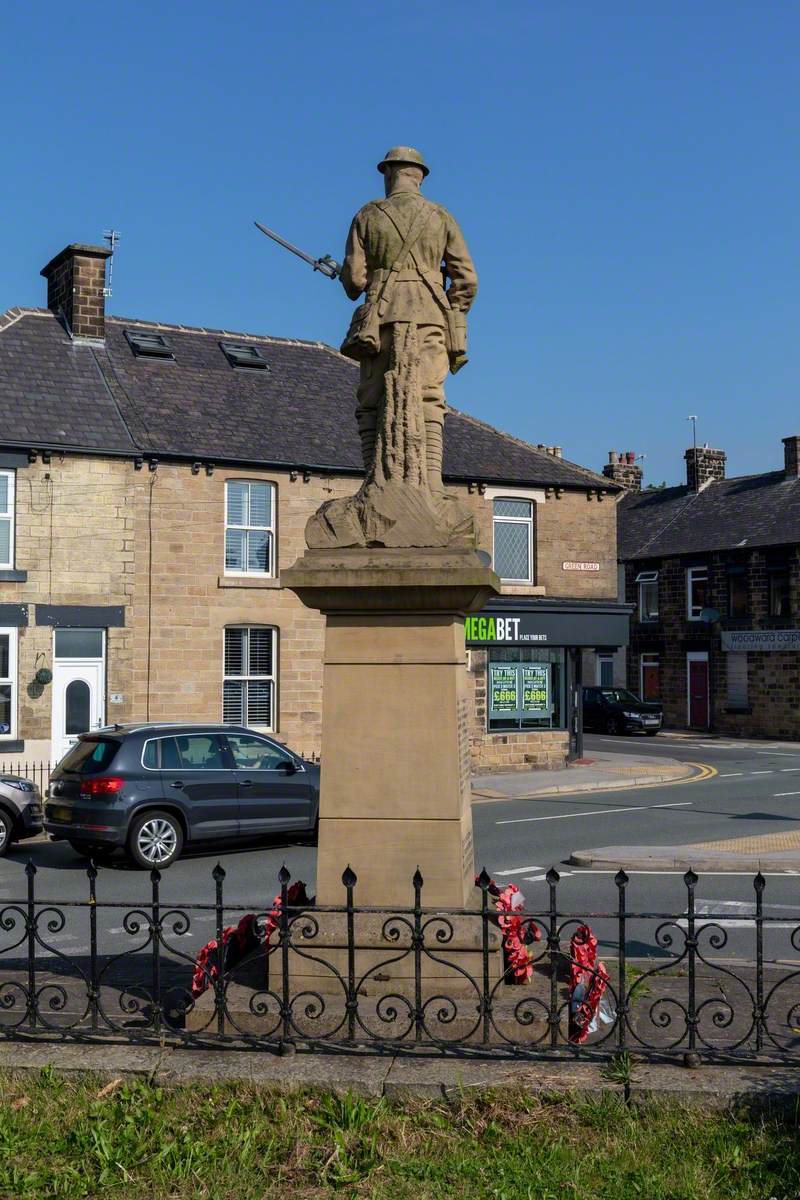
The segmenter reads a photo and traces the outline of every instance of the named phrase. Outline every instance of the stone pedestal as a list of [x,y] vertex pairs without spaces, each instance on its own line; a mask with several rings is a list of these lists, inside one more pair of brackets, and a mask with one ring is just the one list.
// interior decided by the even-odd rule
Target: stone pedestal
[[356,874],[355,906],[407,907],[413,904],[413,876],[418,867],[423,877],[423,907],[469,907],[476,903],[469,776],[468,706],[464,632],[464,614],[479,610],[499,588],[498,578],[473,549],[409,550],[375,549],[309,550],[282,578],[307,606],[326,615],[322,741],[322,779],[316,896],[320,905],[343,905],[342,871],[348,864]]

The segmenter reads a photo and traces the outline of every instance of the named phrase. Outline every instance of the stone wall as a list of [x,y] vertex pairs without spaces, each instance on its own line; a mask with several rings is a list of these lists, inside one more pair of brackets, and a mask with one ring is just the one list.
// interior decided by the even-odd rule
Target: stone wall
[[[659,656],[661,691],[665,726],[680,728],[688,726],[687,679],[687,653],[697,650],[709,655],[709,677],[712,728],[727,735],[800,739],[800,653],[747,653],[747,705],[737,709],[728,702],[728,654],[721,647],[720,629],[797,628],[800,611],[800,562],[795,547],[764,550],[713,553],[626,564],[626,600],[638,604],[637,574],[644,569],[659,569],[659,621],[639,623],[637,610],[633,615],[627,675],[630,689],[639,693],[641,654],[654,652]],[[686,571],[689,566],[706,564],[709,572],[709,606],[718,610],[722,620],[712,628],[687,618]],[[788,555],[791,617],[769,616],[769,563],[772,555]],[[736,620],[728,615],[728,562],[745,565],[749,614]]]
[[[106,720],[221,721],[224,630],[227,625],[270,625],[278,630],[278,664],[274,732],[299,752],[312,756],[320,747],[323,621],[280,584],[280,573],[303,553],[305,521],[324,500],[352,494],[358,479],[315,475],[308,480],[279,471],[225,469],[193,473],[190,464],[160,463],[156,470],[136,469],[132,460],[53,454],[50,464],[39,460],[17,471],[16,568],[27,573],[26,581],[0,581],[0,603],[30,604],[30,624],[19,633],[18,737],[25,741],[23,759],[47,759],[50,754],[52,687],[32,682],[37,668],[53,666],[53,629],[35,624],[35,604],[121,605],[125,626],[107,631]],[[535,505],[536,583],[513,589],[515,593],[608,598],[615,596],[615,507],[612,500],[587,500],[586,492],[541,493]],[[224,481],[236,478],[271,481],[277,489],[277,558],[275,579],[224,575]],[[564,764],[566,733],[487,734],[483,664],[484,704],[472,707],[471,742],[474,768]],[[482,548],[492,552],[492,499],[466,486],[456,489],[477,514]],[[563,561],[600,561],[600,572],[564,572]]]

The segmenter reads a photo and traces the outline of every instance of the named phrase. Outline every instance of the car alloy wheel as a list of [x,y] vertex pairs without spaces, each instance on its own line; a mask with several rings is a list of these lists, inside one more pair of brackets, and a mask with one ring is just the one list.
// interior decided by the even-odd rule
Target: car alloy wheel
[[131,831],[129,847],[132,856],[141,867],[153,869],[162,869],[170,865],[182,849],[183,835],[179,823],[170,813],[156,811],[143,814],[135,823]]
[[13,828],[11,818],[4,812],[0,810],[0,856],[6,855],[11,846]]

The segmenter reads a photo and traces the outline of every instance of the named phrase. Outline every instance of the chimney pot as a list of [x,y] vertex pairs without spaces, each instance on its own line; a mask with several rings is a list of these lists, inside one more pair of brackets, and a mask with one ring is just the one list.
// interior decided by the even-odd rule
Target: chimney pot
[[613,452],[609,453],[609,463],[603,466],[602,472],[605,477],[621,485],[631,492],[636,493],[641,491],[643,476],[642,468],[636,464],[633,452]]
[[69,244],[40,271],[47,281],[47,305],[50,310],[64,318],[73,336],[100,340],[104,339],[105,295],[105,261],[113,254],[109,248],[82,244]]

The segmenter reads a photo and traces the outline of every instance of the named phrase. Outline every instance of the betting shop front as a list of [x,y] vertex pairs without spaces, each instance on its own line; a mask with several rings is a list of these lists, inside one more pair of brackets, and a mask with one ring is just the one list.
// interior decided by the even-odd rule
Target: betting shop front
[[[466,642],[476,683],[476,698],[486,697],[478,716],[490,743],[494,734],[507,739],[515,734],[561,732],[551,743],[567,746],[567,758],[581,757],[583,748],[581,689],[582,650],[591,649],[607,651],[628,645],[631,606],[610,601],[572,601],[530,597],[500,597],[480,613],[466,617]],[[544,746],[548,739],[537,739]]]

